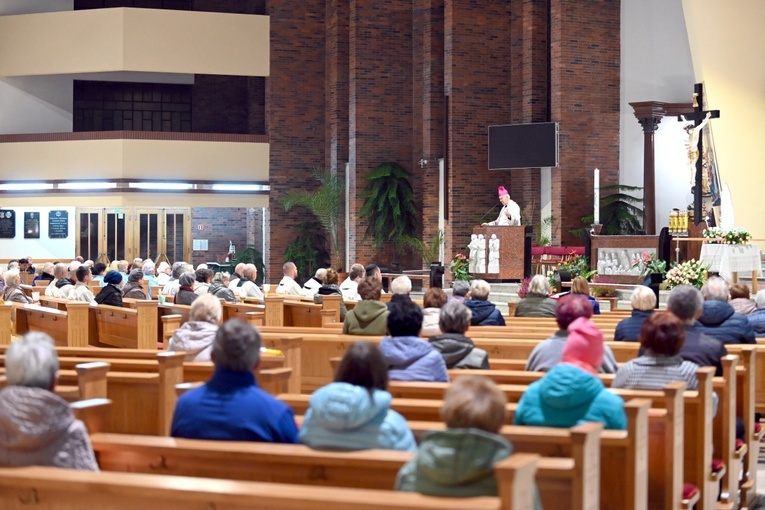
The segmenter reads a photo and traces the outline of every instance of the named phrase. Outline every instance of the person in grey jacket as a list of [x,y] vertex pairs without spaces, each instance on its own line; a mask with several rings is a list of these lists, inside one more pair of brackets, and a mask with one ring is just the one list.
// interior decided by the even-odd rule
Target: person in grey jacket
[[33,465],[97,471],[99,470],[86,428],[82,421],[76,420],[69,404],[53,392],[59,365],[58,357],[52,340],[47,334],[40,332],[31,332],[10,345],[6,353],[6,373],[9,386],[0,391],[0,466],[28,466]]
[[515,316],[520,317],[555,317],[556,301],[548,297],[550,293],[551,289],[549,282],[545,276],[541,275],[536,275],[530,280],[527,296],[519,302],[515,310]]
[[181,351],[186,353],[185,361],[211,361],[210,353],[222,318],[222,307],[219,299],[209,293],[194,300],[190,308],[189,319],[178,329],[174,333],[169,342],[168,351]]
[[439,325],[443,333],[432,337],[428,341],[442,356],[448,369],[456,368],[477,369],[489,369],[488,353],[484,350],[475,347],[473,341],[464,334],[470,326],[472,312],[463,304],[456,301],[451,301],[442,306],[440,314]]
[[[566,341],[569,333],[567,327],[579,317],[590,318],[593,314],[593,308],[586,296],[579,294],[569,294],[559,298],[556,310],[556,321],[560,329],[550,337],[536,345],[529,356],[525,369],[527,371],[549,371],[561,362]],[[598,370],[603,373],[616,373],[618,367],[612,351],[608,346],[604,344],[603,360]]]
[[214,278],[208,289],[209,293],[213,295],[218,299],[222,299],[228,302],[237,302],[236,296],[235,296],[233,291],[228,287],[227,283],[229,279],[229,275],[226,271],[221,273],[216,273]]

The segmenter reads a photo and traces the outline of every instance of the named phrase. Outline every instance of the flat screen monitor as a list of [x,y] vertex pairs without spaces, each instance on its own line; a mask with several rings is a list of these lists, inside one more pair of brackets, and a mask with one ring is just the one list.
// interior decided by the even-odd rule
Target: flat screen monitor
[[518,168],[558,167],[558,123],[554,122],[539,123],[489,126],[488,130],[489,144],[489,170],[500,170]]

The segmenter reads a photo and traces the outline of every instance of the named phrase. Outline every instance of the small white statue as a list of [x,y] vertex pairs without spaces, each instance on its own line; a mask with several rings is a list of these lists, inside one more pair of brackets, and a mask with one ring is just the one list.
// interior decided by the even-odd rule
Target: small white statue
[[487,273],[500,273],[500,265],[499,261],[500,255],[499,249],[500,241],[496,236],[496,234],[492,234],[489,243],[489,262],[488,266]]
[[478,247],[478,238],[477,234],[472,234],[470,243],[468,245],[470,262],[469,263],[468,269],[471,274],[476,272],[476,263]]
[[476,274],[486,274],[486,240],[483,234],[478,234],[477,244],[478,244],[476,256]]

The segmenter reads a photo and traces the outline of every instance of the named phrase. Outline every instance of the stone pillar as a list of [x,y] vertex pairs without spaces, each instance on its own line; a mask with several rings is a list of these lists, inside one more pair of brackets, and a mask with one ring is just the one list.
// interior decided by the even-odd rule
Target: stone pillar
[[643,215],[643,228],[647,235],[655,235],[655,165],[654,134],[661,120],[661,116],[637,117],[643,129],[644,137],[644,141],[643,204],[644,208]]

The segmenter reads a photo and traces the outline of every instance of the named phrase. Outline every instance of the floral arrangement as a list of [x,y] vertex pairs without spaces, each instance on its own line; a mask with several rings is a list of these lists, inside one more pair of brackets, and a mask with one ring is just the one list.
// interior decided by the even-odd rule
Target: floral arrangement
[[527,297],[529,289],[531,278],[523,278],[520,283],[520,287],[517,293],[520,298],[524,298]]
[[580,255],[573,259],[560,265],[557,269],[559,271],[568,271],[572,279],[577,276],[581,276],[588,280],[597,273],[597,270],[591,270],[589,260],[584,255]]
[[451,271],[454,280],[462,280],[466,281],[470,280],[469,265],[473,260],[461,253],[459,253],[450,261],[449,270]]
[[666,261],[659,259],[655,253],[650,253],[647,251],[643,251],[639,258],[632,260],[632,264],[631,268],[640,268],[640,275],[655,274],[665,274],[667,270],[666,265]]
[[551,293],[555,293],[558,292],[559,281],[555,277],[555,273],[553,270],[549,270],[551,271],[548,271],[546,276],[549,284],[551,288]]
[[729,244],[733,245],[742,244],[748,244],[751,237],[750,233],[744,229],[738,228],[727,230],[717,227],[712,227],[703,231],[703,236],[706,240],[705,242],[712,244]]
[[706,281],[708,268],[701,261],[691,260],[675,265],[667,272],[665,281],[667,290],[670,290],[679,285],[688,284],[698,288],[702,287]]

